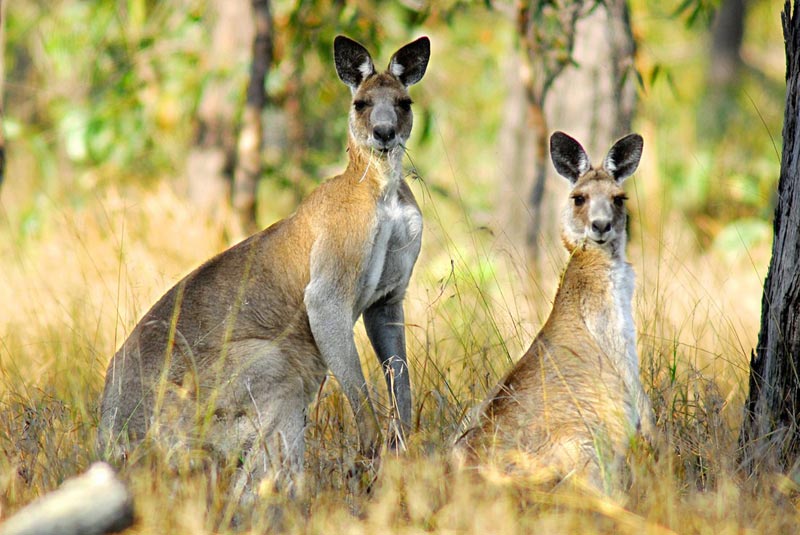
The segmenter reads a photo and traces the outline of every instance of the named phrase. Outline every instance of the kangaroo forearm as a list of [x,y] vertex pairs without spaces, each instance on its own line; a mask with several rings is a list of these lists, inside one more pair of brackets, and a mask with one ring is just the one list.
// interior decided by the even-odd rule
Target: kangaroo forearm
[[411,422],[412,403],[410,388],[410,377],[406,353],[404,315],[401,302],[377,304],[364,312],[364,322],[367,333],[383,370],[391,397],[390,402],[396,409],[400,419],[405,426],[410,426]]
[[339,310],[334,301],[326,300],[318,301],[307,299],[309,323],[314,337],[323,360],[340,385],[351,406],[362,442],[362,447],[369,447],[376,441],[379,434],[376,415],[370,399],[357,350],[355,346],[349,309]]

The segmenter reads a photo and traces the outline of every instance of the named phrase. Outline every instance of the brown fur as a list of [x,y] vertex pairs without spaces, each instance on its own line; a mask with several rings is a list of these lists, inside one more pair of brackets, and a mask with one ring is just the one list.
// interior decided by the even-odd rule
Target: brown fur
[[[626,213],[620,181],[602,168],[587,170],[574,180],[569,203],[564,212],[564,243],[570,256],[555,297],[551,314],[526,353],[481,405],[471,426],[456,441],[456,454],[460,464],[477,465],[489,459],[504,471],[522,471],[547,481],[576,475],[601,490],[615,483],[615,464],[625,453],[630,439],[640,427],[648,433],[652,432],[651,409],[639,382],[633,335],[629,319],[634,273],[624,258]],[[604,220],[598,213],[609,215],[608,240],[590,238],[588,230],[594,221]],[[575,201],[576,196],[584,199],[580,205]],[[593,202],[605,202],[600,208]]]
[[583,471],[582,460],[591,458],[600,442],[609,442],[615,450],[621,448],[631,430],[625,422],[625,412],[629,411],[623,395],[625,389],[615,364],[605,353],[589,331],[574,320],[584,317],[586,310],[600,310],[609,302],[608,289],[609,281],[596,276],[598,270],[608,270],[607,260],[600,251],[589,249],[577,249],[572,255],[555,298],[552,313],[524,356],[495,389],[481,411],[483,422],[465,434],[461,441],[471,455],[470,462],[475,463],[493,449],[516,449],[532,454],[525,469],[544,471],[563,477],[576,468]]

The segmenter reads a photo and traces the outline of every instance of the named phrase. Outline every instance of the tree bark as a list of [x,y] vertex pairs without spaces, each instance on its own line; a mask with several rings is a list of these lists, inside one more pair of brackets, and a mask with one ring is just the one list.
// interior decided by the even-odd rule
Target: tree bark
[[[227,212],[230,195],[230,178],[235,158],[236,138],[234,127],[236,111],[235,103],[240,90],[239,80],[227,75],[215,77],[205,86],[198,109],[195,140],[187,159],[188,196],[191,202],[202,211],[212,216],[220,217]],[[252,40],[253,24],[249,7],[243,1],[211,0],[209,10],[214,21],[208,59],[210,71],[224,73],[229,70],[229,66],[247,60],[249,46]]]
[[250,77],[237,148],[237,162],[234,174],[234,184],[232,201],[238,217],[241,233],[248,234],[256,229],[256,195],[257,181],[261,171],[261,149],[263,141],[262,115],[267,99],[265,83],[273,57],[273,25],[269,0],[252,0],[253,17],[255,22],[255,33],[252,46],[252,59]]
[[800,428],[797,423],[800,413],[800,255],[800,142],[797,129],[800,110],[800,19],[795,1],[794,10],[787,0],[782,15],[787,65],[786,76],[787,83],[783,132],[783,145],[777,204],[774,217],[774,238],[771,261],[763,290],[761,324],[756,352],[751,356],[749,390],[740,437],[742,466],[749,473],[755,475],[772,471],[795,468],[800,450]]

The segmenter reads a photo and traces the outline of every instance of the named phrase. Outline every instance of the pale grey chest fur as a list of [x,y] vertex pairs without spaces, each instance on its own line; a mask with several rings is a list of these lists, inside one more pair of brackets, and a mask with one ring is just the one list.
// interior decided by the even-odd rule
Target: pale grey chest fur
[[[635,327],[632,312],[632,301],[635,279],[631,266],[623,260],[617,260],[608,274],[609,282],[609,299],[604,300],[606,305],[586,314],[587,326],[600,347],[611,360],[623,380],[632,401],[637,398],[641,389],[639,378],[639,367],[636,343]],[[641,416],[637,408],[638,403],[634,402],[630,408],[635,412],[630,415],[632,423],[638,424]]]
[[421,246],[422,220],[420,211],[414,204],[402,201],[396,191],[391,191],[379,201],[377,211],[377,224],[372,238],[367,247],[364,268],[359,278],[358,290],[354,320],[367,308],[389,294],[396,293],[401,297],[409,280]]
[[629,264],[624,261],[617,261],[607,273],[608,281],[608,295],[601,301],[603,305],[595,309],[587,310],[587,325],[604,352],[611,357],[620,368],[632,367],[638,371],[638,359],[636,358],[635,331],[632,314],[632,301],[634,282],[634,274]]

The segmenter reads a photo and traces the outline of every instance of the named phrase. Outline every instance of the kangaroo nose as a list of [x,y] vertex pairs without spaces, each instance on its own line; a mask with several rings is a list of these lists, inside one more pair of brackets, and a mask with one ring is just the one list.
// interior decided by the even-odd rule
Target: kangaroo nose
[[396,134],[394,126],[390,125],[378,125],[374,127],[373,132],[375,139],[385,144],[386,144],[394,139]]
[[592,222],[592,230],[601,235],[607,233],[611,228],[611,220],[596,220]]

